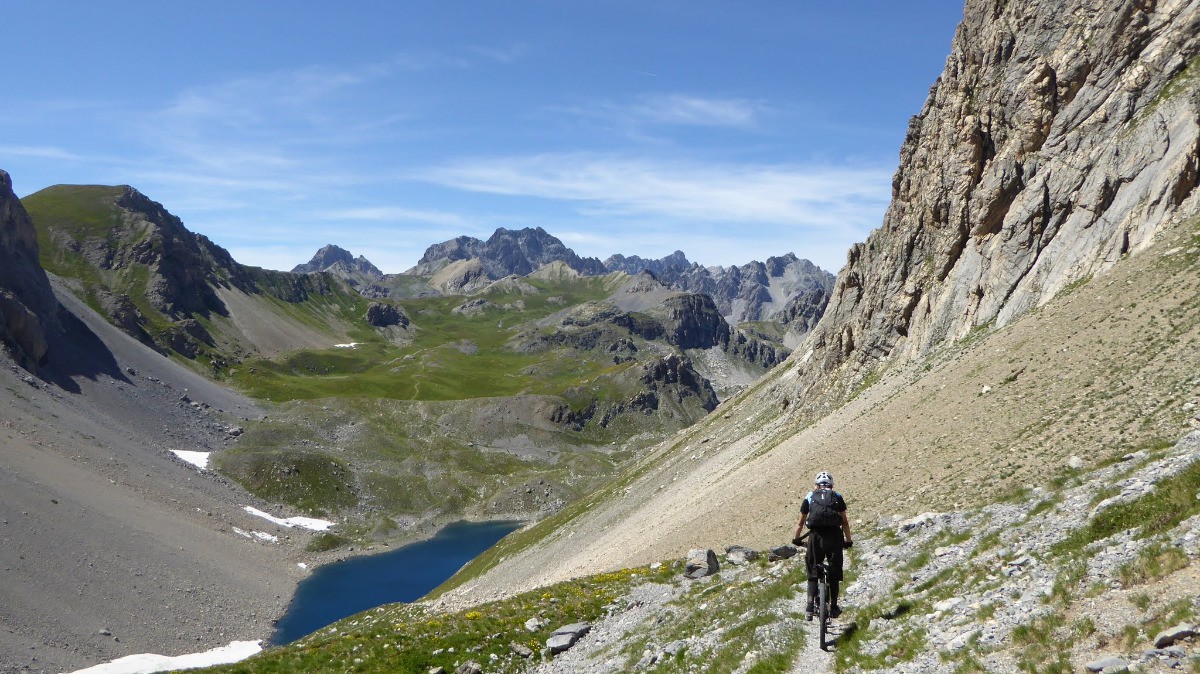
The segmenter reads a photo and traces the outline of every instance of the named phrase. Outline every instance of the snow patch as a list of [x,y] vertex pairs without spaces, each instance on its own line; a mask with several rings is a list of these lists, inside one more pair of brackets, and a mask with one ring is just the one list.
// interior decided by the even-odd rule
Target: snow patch
[[336,524],[330,521],[313,518],[304,517],[278,518],[250,506],[245,506],[244,510],[251,514],[268,520],[278,525],[290,528],[293,527],[298,527],[315,531],[325,531]]
[[203,471],[208,468],[210,452],[190,451],[182,450],[171,450],[176,456],[185,462],[195,466]]
[[354,342],[349,343],[337,344],[333,345],[337,348],[341,348],[354,349],[360,343]]
[[279,541],[278,537],[268,533],[260,531],[248,532],[237,527],[233,527],[233,531],[239,535],[249,539],[257,539],[267,542],[276,543]]
[[237,641],[208,651],[177,656],[166,656],[154,654],[138,654],[126,656],[113,661],[73,672],[72,674],[151,674],[157,672],[185,669],[191,669],[238,662],[258,653],[262,650],[261,640],[253,641]]

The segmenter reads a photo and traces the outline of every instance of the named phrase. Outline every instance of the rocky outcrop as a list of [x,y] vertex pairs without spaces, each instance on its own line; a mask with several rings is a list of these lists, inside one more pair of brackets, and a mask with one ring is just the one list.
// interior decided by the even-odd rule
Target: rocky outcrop
[[792,296],[778,313],[774,315],[775,319],[787,327],[789,335],[801,336],[808,333],[816,326],[824,312],[829,300],[832,289],[831,284],[829,287],[819,286],[798,293]]
[[399,326],[406,329],[412,322],[405,313],[400,309],[393,305],[379,302],[374,302],[369,306],[364,318],[367,323],[375,327],[382,327]]
[[443,294],[453,295],[458,294],[469,294],[487,287],[494,279],[489,276],[481,261],[477,258],[455,260],[439,268],[428,277],[428,285],[435,290]]
[[592,422],[604,429],[624,414],[655,415],[682,418],[694,415],[698,417],[715,409],[719,401],[710,381],[697,372],[690,359],[674,354],[643,363],[639,366],[628,370],[617,378],[617,383],[626,389],[636,391],[627,400],[603,401],[591,396],[586,386],[569,390],[565,394],[570,398],[590,398],[586,404],[578,408],[563,404],[553,408],[548,416],[550,421],[579,431]]
[[698,294],[687,294],[673,297],[663,303],[664,319],[662,323],[665,341],[682,349],[704,348],[729,344],[730,328],[718,311],[710,296]]
[[11,177],[0,169],[0,342],[23,367],[32,371],[45,356],[48,348],[47,331],[57,327],[58,303],[54,296],[45,272],[40,265],[37,235],[23,206],[12,190]]
[[816,414],[839,403],[870,373],[890,361],[914,359],[986,325],[1001,326],[1045,302],[1073,282],[1105,271],[1127,254],[1136,254],[1168,225],[1197,215],[1200,174],[1200,1],[1144,2],[972,0],[968,3],[943,74],[934,85],[922,110],[910,123],[893,183],[893,198],[881,227],[850,250],[824,315],[797,355],[802,369],[785,395],[799,395]]
[[[646,271],[628,280],[606,300],[588,302],[551,317],[537,326],[520,332],[508,342],[511,349],[528,354],[560,345],[587,351],[605,350],[611,355],[615,365],[636,359],[642,340],[672,347],[681,352],[695,350],[723,352],[730,362],[753,374],[751,379],[781,362],[791,352],[767,339],[730,326],[709,296],[670,290]],[[701,365],[706,377],[716,383],[723,378],[718,373]],[[486,304],[482,299],[465,302],[463,307]],[[728,390],[731,382],[717,384],[719,389]],[[742,381],[732,387],[739,390],[748,382]]]
[[464,300],[463,303],[451,310],[451,313],[469,317],[478,316],[483,314],[490,310],[500,309],[498,306],[482,298]]
[[616,318],[615,322],[637,335],[649,340],[660,339],[681,349],[703,349],[718,348],[765,369],[775,366],[786,357],[787,352],[730,326],[720,313],[711,297],[703,294],[678,294],[665,300],[660,307],[643,314],[632,313]]
[[642,384],[643,390],[634,401],[632,407],[645,410],[657,409],[659,395],[673,395],[678,403],[686,398],[695,397],[699,399],[703,408],[711,412],[717,406],[717,398],[710,383],[696,372],[692,364],[688,359],[674,354],[643,366]]

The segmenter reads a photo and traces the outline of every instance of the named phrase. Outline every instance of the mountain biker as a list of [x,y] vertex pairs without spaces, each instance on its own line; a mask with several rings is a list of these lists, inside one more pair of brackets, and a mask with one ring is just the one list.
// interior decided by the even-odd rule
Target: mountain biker
[[815,490],[808,493],[801,505],[801,514],[793,541],[797,545],[802,545],[801,536],[807,524],[810,531],[810,539],[807,547],[806,560],[808,575],[808,601],[805,616],[811,620],[815,611],[815,604],[818,590],[815,569],[821,558],[828,559],[828,572],[830,607],[829,615],[833,618],[840,616],[841,610],[838,604],[839,585],[842,578],[843,548],[850,548],[853,544],[846,504],[842,496],[833,489],[833,477],[828,471],[821,471],[814,477]]

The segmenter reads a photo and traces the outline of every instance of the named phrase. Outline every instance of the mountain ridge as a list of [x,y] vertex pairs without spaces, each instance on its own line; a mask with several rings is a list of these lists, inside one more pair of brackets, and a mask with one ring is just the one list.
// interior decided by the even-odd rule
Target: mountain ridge
[[780,325],[779,344],[793,349],[817,322],[830,296],[835,276],[792,253],[769,257],[766,262],[752,261],[741,266],[705,267],[690,261],[681,250],[656,260],[616,254],[601,262],[593,258],[582,258],[541,227],[516,230],[500,228],[486,241],[464,235],[428,247],[417,265],[400,275],[382,275],[368,271],[375,268],[362,256],[353,258],[351,253],[331,244],[317,251],[311,262],[294,268],[293,272],[329,271],[361,287],[360,292],[371,298],[414,295],[414,286],[425,280],[424,292],[451,294],[472,294],[505,277],[524,276],[553,263],[560,263],[579,275],[594,276],[620,271],[634,276],[647,270],[663,283],[681,291],[709,295],[730,324],[768,322]]
[[[327,311],[323,328],[306,325],[270,304],[295,305],[317,299],[347,309],[367,306],[335,277],[325,273],[297,275],[241,265],[224,249],[202,235],[191,232],[162,205],[129,186],[86,186],[58,185],[41,190],[21,200],[37,226],[41,264],[60,277],[73,279],[89,305],[129,334],[162,353],[176,352],[218,370],[229,365],[229,353],[262,352],[270,353],[319,343],[324,332],[329,343],[338,341],[346,335],[346,321]],[[242,329],[254,322],[252,313],[264,313],[291,324],[291,328],[268,336]]]

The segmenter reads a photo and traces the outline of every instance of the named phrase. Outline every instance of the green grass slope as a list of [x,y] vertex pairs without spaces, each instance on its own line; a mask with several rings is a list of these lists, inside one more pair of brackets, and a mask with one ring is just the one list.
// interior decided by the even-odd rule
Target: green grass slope
[[[409,338],[398,343],[365,333],[354,347],[296,351],[273,358],[250,359],[227,371],[230,381],[258,398],[279,403],[267,420],[249,424],[237,447],[216,459],[219,468],[258,495],[316,514],[337,515],[353,520],[358,535],[381,534],[417,523],[436,523],[455,516],[541,518],[592,489],[641,448],[707,414],[706,401],[677,384],[650,380],[663,351],[615,324],[584,325],[582,340],[559,338],[574,328],[562,325],[563,316],[608,296],[619,277],[570,278],[521,280],[519,291],[504,287],[472,297],[425,297],[396,303],[413,322]],[[610,344],[633,345],[637,357],[614,357]],[[662,394],[648,401],[650,388]]]

